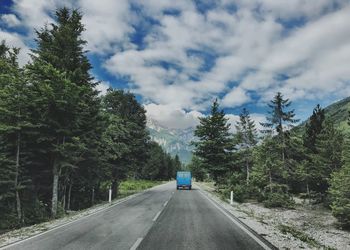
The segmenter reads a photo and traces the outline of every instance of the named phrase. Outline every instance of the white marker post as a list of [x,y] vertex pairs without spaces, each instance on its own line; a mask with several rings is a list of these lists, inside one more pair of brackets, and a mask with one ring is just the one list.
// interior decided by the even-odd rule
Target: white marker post
[[230,204],[233,205],[233,191],[231,191],[230,196]]
[[109,192],[109,203],[111,203],[112,199],[112,190],[110,187]]

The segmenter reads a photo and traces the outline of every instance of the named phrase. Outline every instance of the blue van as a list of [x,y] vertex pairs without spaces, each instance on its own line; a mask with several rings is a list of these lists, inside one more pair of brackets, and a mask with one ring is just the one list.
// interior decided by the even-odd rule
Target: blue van
[[183,171],[178,171],[176,177],[176,181],[177,189],[181,188],[179,187],[185,188],[187,187],[190,191],[192,187],[191,172]]

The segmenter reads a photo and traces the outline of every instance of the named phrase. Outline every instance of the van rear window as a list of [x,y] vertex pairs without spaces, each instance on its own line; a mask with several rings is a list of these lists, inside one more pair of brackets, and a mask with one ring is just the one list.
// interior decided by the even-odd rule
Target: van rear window
[[190,178],[190,174],[188,173],[178,173],[178,177],[183,178]]

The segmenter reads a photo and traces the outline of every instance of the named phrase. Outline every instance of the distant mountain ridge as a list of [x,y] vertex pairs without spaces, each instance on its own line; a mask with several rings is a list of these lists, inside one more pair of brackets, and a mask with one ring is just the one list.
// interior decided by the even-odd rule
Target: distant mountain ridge
[[342,130],[350,133],[350,128],[348,124],[347,123],[349,115],[350,107],[350,97],[347,97],[330,105],[325,108],[325,115],[334,122],[337,127]]
[[174,156],[177,154],[182,162],[186,164],[189,163],[192,157],[192,152],[193,146],[190,145],[190,143],[194,138],[193,131],[194,133],[194,128],[192,127],[185,129],[177,129],[167,128],[161,125],[156,121],[152,119],[148,118],[147,122],[147,126],[150,133],[151,140],[155,141],[164,148],[164,150]]
[[[333,103],[326,107],[321,107],[325,109],[325,114],[326,118],[330,119],[335,125],[335,127],[339,129],[343,132],[350,135],[350,127],[348,124],[348,120],[350,108],[350,96],[339,101]],[[295,127],[295,130],[300,134],[304,133],[305,125],[307,121],[308,123],[309,117],[307,120],[303,122],[299,125]]]

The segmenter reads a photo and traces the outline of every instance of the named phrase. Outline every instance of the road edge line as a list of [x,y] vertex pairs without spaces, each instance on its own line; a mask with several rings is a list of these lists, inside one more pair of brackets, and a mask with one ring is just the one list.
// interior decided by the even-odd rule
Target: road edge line
[[141,237],[137,239],[130,249],[131,250],[136,250],[141,243],[143,239],[142,237]]
[[105,211],[123,203],[129,200],[137,197],[145,193],[158,187],[170,183],[168,182],[157,185],[148,189],[146,189],[138,193],[136,193],[116,201],[116,202],[111,204],[108,206],[102,208],[90,214],[83,216],[72,221],[70,221],[52,228],[43,232],[38,233],[23,239],[18,240],[6,245],[2,246],[0,246],[0,250],[3,250],[14,246],[24,242],[35,238],[50,232],[61,228],[65,226],[67,226],[73,223],[97,214],[101,212]]
[[[256,232],[240,220],[233,215],[233,214],[229,212],[219,204],[216,202],[211,198],[206,195],[198,185],[196,185],[199,189],[199,193],[209,201],[227,217],[236,225],[247,234],[254,240],[262,247],[267,250],[270,250],[279,249],[265,239],[261,239],[258,237],[262,237]],[[267,245],[272,245],[270,246]]]

